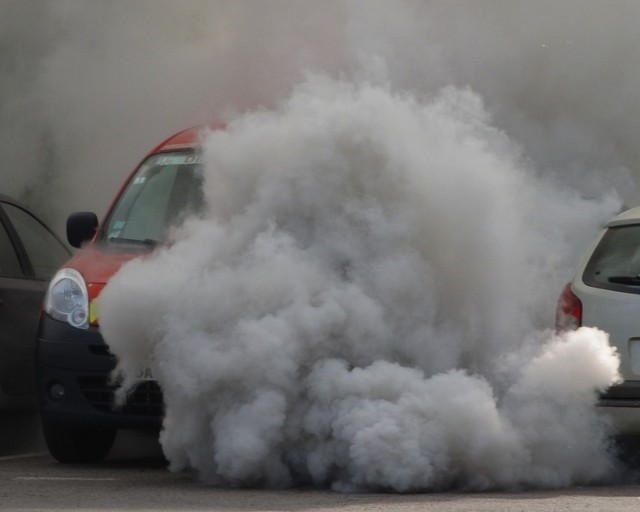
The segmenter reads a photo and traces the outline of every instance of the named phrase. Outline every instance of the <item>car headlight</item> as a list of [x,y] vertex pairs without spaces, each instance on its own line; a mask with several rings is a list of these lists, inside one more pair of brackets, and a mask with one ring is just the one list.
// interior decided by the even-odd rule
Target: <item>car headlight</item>
[[45,298],[44,309],[49,315],[55,319],[66,322],[70,325],[76,328],[87,329],[89,325],[89,304],[87,287],[83,277],[78,271],[68,268],[59,270],[51,281]]

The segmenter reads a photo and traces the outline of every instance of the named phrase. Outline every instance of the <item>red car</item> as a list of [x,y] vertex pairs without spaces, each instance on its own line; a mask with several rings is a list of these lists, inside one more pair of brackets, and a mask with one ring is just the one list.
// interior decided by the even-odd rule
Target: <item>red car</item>
[[70,244],[81,249],[59,269],[49,284],[39,325],[36,354],[37,392],[45,441],[52,456],[61,462],[85,462],[101,460],[109,452],[118,428],[159,429],[163,414],[162,394],[156,382],[149,380],[139,385],[122,408],[114,408],[110,375],[116,361],[102,337],[95,311],[95,301],[111,276],[127,261],[151,251],[164,240],[168,229],[178,224],[187,216],[198,212],[204,203],[202,195],[199,141],[200,128],[192,128],[174,135],[149,153],[127,180],[101,223],[93,212],[72,213],[67,222],[67,237]]

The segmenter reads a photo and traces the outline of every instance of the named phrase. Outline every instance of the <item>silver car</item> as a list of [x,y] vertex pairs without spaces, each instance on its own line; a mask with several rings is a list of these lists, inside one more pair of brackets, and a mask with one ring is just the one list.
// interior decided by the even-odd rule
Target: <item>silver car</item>
[[620,214],[611,220],[601,231],[580,261],[572,281],[564,289],[559,300],[556,315],[556,327],[559,331],[586,326],[596,327],[610,334],[610,343],[617,348],[620,355],[620,373],[624,380],[621,384],[613,386],[600,396],[599,405],[612,416],[619,434],[626,436],[640,436],[640,206]]

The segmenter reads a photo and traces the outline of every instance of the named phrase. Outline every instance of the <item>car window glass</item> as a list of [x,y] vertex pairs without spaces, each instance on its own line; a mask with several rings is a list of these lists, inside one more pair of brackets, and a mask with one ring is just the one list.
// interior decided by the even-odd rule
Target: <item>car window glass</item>
[[0,275],[6,277],[24,277],[20,263],[14,247],[8,235],[4,226],[0,223]]
[[56,237],[35,218],[24,210],[9,204],[4,204],[4,208],[20,238],[24,246],[34,271],[35,277],[44,279],[49,278],[68,257],[69,253]]
[[635,282],[636,278],[640,277],[640,225],[630,225],[617,227],[608,229],[595,250],[584,272],[583,279],[587,285],[601,288],[638,293],[640,282]]
[[203,201],[201,188],[202,174],[199,164],[199,155],[191,153],[170,153],[151,157],[129,183],[106,224],[106,238],[111,239],[125,239],[162,241],[171,226],[179,225],[186,216],[198,213],[202,208]]
[[[150,239],[159,240],[162,234],[163,226],[170,195],[176,175],[174,167],[161,172],[151,172],[136,198],[133,208],[129,211],[129,215],[124,225],[120,236],[127,238],[140,239]],[[159,171],[156,167],[154,170]]]

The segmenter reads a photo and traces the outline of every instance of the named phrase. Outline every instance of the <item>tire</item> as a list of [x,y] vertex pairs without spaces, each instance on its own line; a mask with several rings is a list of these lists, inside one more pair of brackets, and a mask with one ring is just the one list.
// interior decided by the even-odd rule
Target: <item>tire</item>
[[61,463],[81,463],[98,462],[104,459],[112,447],[116,432],[115,428],[96,428],[86,427],[80,428],[53,422],[43,421],[43,435],[50,454]]

